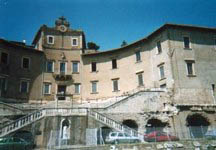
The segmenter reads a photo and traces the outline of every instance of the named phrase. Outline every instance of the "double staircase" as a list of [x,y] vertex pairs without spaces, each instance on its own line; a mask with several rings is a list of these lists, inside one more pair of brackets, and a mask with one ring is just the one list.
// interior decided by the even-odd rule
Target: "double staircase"
[[64,116],[79,115],[87,116],[88,115],[90,117],[117,131],[126,133],[132,136],[139,136],[139,133],[135,130],[128,127],[110,118],[109,118],[102,114],[93,110],[86,108],[43,108],[27,115],[12,122],[4,125],[3,126],[0,130],[0,137],[3,137],[26,126],[39,120],[46,116],[56,116],[60,115]]

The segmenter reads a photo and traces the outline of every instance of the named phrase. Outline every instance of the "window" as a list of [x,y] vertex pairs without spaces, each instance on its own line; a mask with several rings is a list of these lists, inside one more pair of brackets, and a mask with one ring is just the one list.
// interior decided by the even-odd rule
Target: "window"
[[114,79],[112,80],[113,82],[113,91],[116,92],[114,91],[119,91],[118,83],[118,79]]
[[184,43],[184,48],[189,49],[190,47],[190,41],[189,37],[183,37]]
[[92,81],[92,93],[97,93],[97,81]]
[[112,69],[116,69],[117,67],[117,60],[116,59],[112,59]]
[[72,62],[72,73],[78,73],[79,71],[79,62]]
[[138,80],[138,86],[143,86],[144,85],[143,82],[143,73],[139,73],[137,74]]
[[71,40],[72,44],[72,46],[78,46],[78,39],[76,38],[72,38],[72,42]]
[[75,94],[80,94],[80,84],[75,84]]
[[50,44],[54,44],[54,36],[47,36],[47,43]]
[[8,64],[8,54],[3,52],[1,54],[1,63],[4,64]]
[[47,72],[54,72],[54,62],[52,61],[47,61],[47,65],[46,68]]
[[161,42],[159,40],[157,43],[157,54],[160,54],[162,51]]
[[166,88],[166,84],[162,84],[161,86],[160,84],[160,88]]
[[160,79],[164,79],[165,77],[164,69],[164,65],[160,65],[159,67],[158,65],[159,69]]
[[21,81],[20,86],[20,92],[23,93],[28,93],[29,89],[29,82],[27,81]]
[[66,62],[60,62],[60,73],[64,73],[62,74],[66,73]]
[[22,68],[29,69],[30,67],[30,58],[25,57],[23,58],[22,59]]
[[92,62],[91,66],[92,72],[96,72],[97,70],[96,62]]
[[44,94],[51,94],[51,83],[44,83]]
[[6,91],[7,87],[7,81],[5,77],[0,77],[0,91]]
[[195,61],[191,60],[186,60],[187,70],[187,75],[190,76],[194,76],[195,74],[194,69],[194,65]]
[[141,56],[140,51],[138,51],[134,54],[136,54],[136,60],[137,62],[141,61]]

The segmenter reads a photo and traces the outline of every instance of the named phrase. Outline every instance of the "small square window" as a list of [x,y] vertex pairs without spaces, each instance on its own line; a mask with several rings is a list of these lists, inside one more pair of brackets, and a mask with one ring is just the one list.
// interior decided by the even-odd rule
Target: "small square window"
[[46,66],[47,72],[54,72],[54,62],[52,61],[47,61],[47,68]]
[[97,64],[96,66],[97,63],[96,62],[92,62],[91,67],[92,72],[96,72],[97,70]]
[[93,81],[92,84],[92,93],[97,93],[97,81]]
[[160,54],[162,51],[161,42],[159,40],[157,43],[157,54]]
[[141,61],[141,56],[140,51],[138,51],[134,54],[136,54],[136,62],[137,62]]
[[78,73],[79,71],[79,62],[72,62],[72,73]]
[[22,68],[29,69],[30,67],[30,58],[25,58],[25,56],[22,60]]
[[117,69],[117,60],[116,59],[112,59],[112,69]]
[[47,36],[47,43],[50,44],[54,44],[54,36]]
[[190,49],[190,41],[189,37],[183,37],[184,43],[184,48],[189,49]]
[[72,42],[71,40],[72,44],[72,46],[78,46],[78,39],[76,38],[72,38]]
[[116,92],[114,91],[119,91],[118,80],[119,79],[114,79],[113,81],[112,79],[113,85],[113,91]]
[[74,84],[75,86],[75,94],[80,94],[80,84]]
[[44,94],[51,94],[51,83],[44,83]]
[[28,93],[29,89],[29,82],[27,81],[21,81],[20,86],[20,92],[23,93]]
[[8,54],[3,52],[1,54],[1,60],[0,60],[2,64],[8,64]]

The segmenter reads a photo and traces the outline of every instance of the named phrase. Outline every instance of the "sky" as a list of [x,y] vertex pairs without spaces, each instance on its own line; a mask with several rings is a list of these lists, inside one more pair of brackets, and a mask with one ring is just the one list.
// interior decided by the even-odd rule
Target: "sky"
[[41,25],[45,24],[51,27],[55,27],[55,21],[58,17],[63,16],[70,22],[72,29],[82,29],[85,33],[87,43],[88,42],[94,42],[100,46],[100,50],[108,50],[120,47],[123,40],[124,40],[129,44],[142,38],[143,38],[161,26],[166,23],[185,24],[210,27],[216,27],[216,0],[0,0],[0,38],[3,38],[7,40],[20,41],[26,40],[27,44],[31,44],[34,37]]

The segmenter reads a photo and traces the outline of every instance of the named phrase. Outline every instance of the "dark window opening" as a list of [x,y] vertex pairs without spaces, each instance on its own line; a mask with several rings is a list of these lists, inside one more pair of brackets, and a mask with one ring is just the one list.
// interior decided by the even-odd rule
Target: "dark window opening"
[[118,82],[118,80],[113,80],[113,91],[119,91]]
[[141,73],[139,74],[138,75],[138,86],[143,86],[144,85],[143,80],[143,74]]
[[30,62],[29,58],[23,58],[23,60],[22,64],[23,68],[28,69],[29,69],[29,66]]
[[184,37],[184,48],[190,48],[190,41],[189,37]]
[[48,44],[53,44],[54,42],[54,38],[51,36],[49,36],[48,39]]
[[1,63],[3,64],[7,64],[8,62],[8,54],[6,53],[1,53]]
[[73,45],[77,45],[77,39],[73,39],[72,42]]
[[141,56],[140,51],[138,51],[134,54],[136,54],[136,59],[137,63],[139,61],[141,61]]
[[96,72],[97,71],[96,62],[92,62],[92,72]]
[[157,45],[158,54],[162,52],[161,42],[159,41],[158,40]]
[[187,69],[188,75],[194,75],[193,66],[193,62],[187,62]]
[[114,59],[112,61],[112,69],[116,69],[117,67],[117,61],[118,60]]

